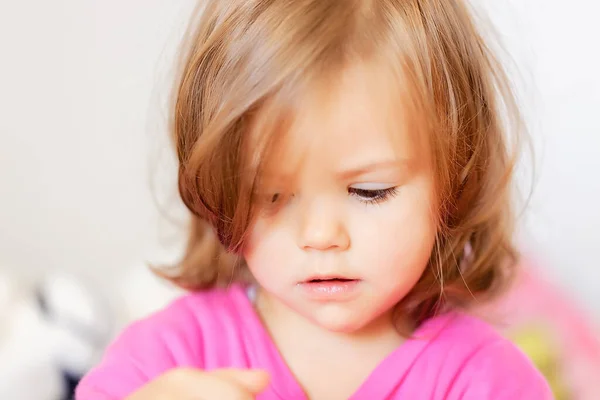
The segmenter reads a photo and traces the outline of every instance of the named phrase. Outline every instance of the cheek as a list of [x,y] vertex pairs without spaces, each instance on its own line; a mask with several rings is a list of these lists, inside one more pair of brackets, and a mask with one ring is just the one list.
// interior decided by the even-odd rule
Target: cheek
[[430,198],[420,192],[413,196],[407,193],[404,198],[400,197],[388,206],[377,211],[377,215],[366,216],[370,221],[364,220],[361,225],[370,227],[367,229],[358,229],[357,232],[362,236],[361,241],[365,243],[367,247],[361,244],[365,258],[369,257],[371,264],[379,266],[372,271],[382,276],[403,276],[415,274],[420,275],[426,266],[432,251],[436,234],[436,224],[432,210]]
[[410,276],[414,273],[420,275],[426,266],[432,252],[435,236],[435,231],[425,226],[424,222],[413,224],[409,224],[390,226],[385,229],[380,230],[379,237],[379,242],[374,248],[378,249],[375,254],[381,275],[394,276],[409,274]]
[[267,277],[272,275],[272,270],[276,266],[281,265],[289,254],[289,246],[286,233],[281,229],[268,225],[264,221],[258,220],[250,227],[244,248],[242,252],[244,258],[250,270],[257,280],[261,281],[261,277]]

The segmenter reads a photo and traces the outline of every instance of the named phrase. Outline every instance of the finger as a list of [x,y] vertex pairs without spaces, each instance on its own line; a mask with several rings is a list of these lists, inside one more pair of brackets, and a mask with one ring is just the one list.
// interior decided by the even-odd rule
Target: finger
[[248,389],[236,381],[227,377],[223,374],[217,373],[204,373],[196,376],[193,389],[189,390],[190,394],[194,393],[201,399],[205,400],[220,399],[251,400],[254,400],[254,394]]
[[[172,395],[171,390],[175,389],[178,394],[177,398],[210,400],[219,399],[254,400],[253,393],[243,385],[234,380],[226,373],[221,373],[205,371],[193,368],[180,368],[167,374],[164,385]],[[146,398],[146,396],[140,396],[140,399]]]
[[254,369],[254,370],[235,369],[222,369],[211,372],[212,375],[220,377],[227,380],[232,381],[254,394],[257,394],[263,391],[269,383],[269,376],[266,371]]

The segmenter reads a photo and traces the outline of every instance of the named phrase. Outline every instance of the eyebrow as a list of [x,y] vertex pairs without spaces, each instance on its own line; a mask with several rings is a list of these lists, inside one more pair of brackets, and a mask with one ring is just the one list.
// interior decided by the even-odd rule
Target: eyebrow
[[403,169],[408,170],[411,166],[411,160],[405,159],[392,159],[394,160],[389,160],[370,162],[354,168],[346,170],[340,171],[338,174],[339,178],[345,180],[353,178],[376,171],[380,170]]

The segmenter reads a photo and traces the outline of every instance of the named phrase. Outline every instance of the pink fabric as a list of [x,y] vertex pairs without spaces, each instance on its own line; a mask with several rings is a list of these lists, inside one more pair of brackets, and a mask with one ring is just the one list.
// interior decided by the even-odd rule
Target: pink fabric
[[[174,367],[190,366],[208,370],[225,367],[262,368],[271,373],[271,384],[258,398],[262,400],[280,399],[301,400],[306,398],[260,321],[243,287],[235,285],[226,290],[215,290],[184,296],[165,309],[128,327],[108,350],[102,362],[83,379],[76,391],[76,400],[122,399],[157,376]],[[392,399],[439,399],[508,400],[529,399],[543,400],[553,398],[546,382],[523,354],[486,324],[475,318],[460,314],[447,314],[429,320],[414,334],[415,338],[409,340],[389,355],[372,373],[351,398],[355,400]]]

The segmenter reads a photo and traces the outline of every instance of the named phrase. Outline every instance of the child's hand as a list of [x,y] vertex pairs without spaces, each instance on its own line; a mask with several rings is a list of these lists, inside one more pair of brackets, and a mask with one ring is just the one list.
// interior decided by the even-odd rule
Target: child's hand
[[237,400],[251,400],[267,386],[269,378],[266,372],[259,370],[225,369],[215,370],[210,372],[189,368],[182,368],[169,371],[144,386],[127,398],[127,400],[157,400],[168,399],[189,400],[210,399]]

